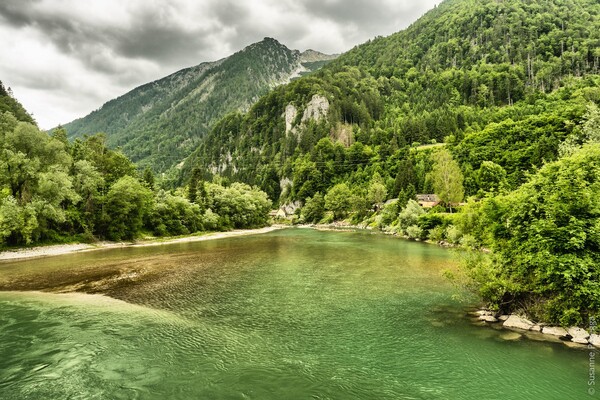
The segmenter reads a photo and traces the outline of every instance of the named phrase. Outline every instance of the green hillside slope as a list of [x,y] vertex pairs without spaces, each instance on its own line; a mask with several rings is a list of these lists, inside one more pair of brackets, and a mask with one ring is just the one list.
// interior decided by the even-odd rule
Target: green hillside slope
[[0,113],[8,112],[12,114],[20,121],[35,124],[33,117],[25,110],[21,103],[12,96],[10,89],[5,88],[2,82],[0,80]]

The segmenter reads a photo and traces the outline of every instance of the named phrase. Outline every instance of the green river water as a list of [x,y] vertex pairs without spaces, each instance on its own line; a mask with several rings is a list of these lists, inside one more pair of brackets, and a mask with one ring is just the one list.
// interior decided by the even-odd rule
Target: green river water
[[442,277],[442,270],[455,264],[453,253],[439,247],[366,233],[328,232],[300,229],[286,229],[262,235],[154,247],[115,249],[0,264],[0,368],[0,399],[497,399],[588,399],[588,351],[567,348],[564,344],[525,339],[509,331],[474,325],[466,312],[475,304],[456,300],[457,290]]

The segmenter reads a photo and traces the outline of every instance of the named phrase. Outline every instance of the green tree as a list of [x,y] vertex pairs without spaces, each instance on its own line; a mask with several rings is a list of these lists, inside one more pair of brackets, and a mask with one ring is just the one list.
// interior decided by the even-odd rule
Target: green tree
[[507,187],[506,176],[506,172],[502,166],[490,161],[484,161],[477,172],[476,179],[479,188],[485,192],[492,193],[497,193]]
[[224,229],[239,228],[251,228],[263,226],[267,224],[269,212],[272,204],[267,195],[263,192],[256,188],[253,188],[248,185],[236,182],[227,187],[212,183],[207,185],[207,190],[208,208],[213,212],[217,214],[219,219],[219,228]]
[[155,186],[155,179],[154,175],[152,171],[149,167],[146,167],[143,172],[142,176],[142,180],[145,185],[152,191],[154,190]]
[[150,208],[152,195],[150,191],[136,179],[130,176],[124,176],[114,183],[108,192],[106,198],[104,221],[106,228],[106,236],[112,240],[130,240],[135,238],[140,232],[143,225],[143,220]]
[[351,199],[352,193],[346,183],[341,183],[332,187],[327,193],[324,198],[325,202],[325,207],[328,211],[332,211],[336,220],[345,218],[347,214],[351,208]]
[[387,189],[381,176],[377,172],[371,180],[368,190],[367,195],[367,200],[370,205],[378,209],[381,205],[387,198]]
[[198,193],[198,186],[199,182],[202,182],[202,175],[201,171],[199,167],[195,167],[192,171],[187,187],[187,198],[191,203],[195,203],[197,199]]
[[324,215],[325,207],[325,201],[323,196],[318,192],[311,198],[306,199],[305,203],[301,211],[301,220],[307,223],[316,223],[323,219]]
[[441,149],[435,153],[432,157],[434,161],[434,165],[431,174],[434,190],[442,202],[452,210],[452,205],[461,202],[464,196],[463,181],[463,177],[458,163],[454,161],[450,153],[445,149]]
[[414,200],[409,200],[405,208],[403,208],[398,217],[399,227],[405,232],[410,226],[417,225],[419,221],[419,217],[425,213],[422,207]]
[[173,195],[161,189],[154,198],[151,208],[146,216],[145,224],[147,228],[157,235],[183,235],[199,231],[203,228],[202,221],[202,214],[199,206],[190,202],[184,197]]
[[322,185],[321,176],[315,162],[310,161],[310,155],[306,154],[306,155],[297,159],[294,164],[293,173],[293,197],[297,199],[304,199],[312,196],[321,189]]

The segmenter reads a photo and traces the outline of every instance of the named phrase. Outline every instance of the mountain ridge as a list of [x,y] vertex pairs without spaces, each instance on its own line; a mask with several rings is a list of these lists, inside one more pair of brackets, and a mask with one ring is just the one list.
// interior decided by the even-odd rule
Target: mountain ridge
[[304,52],[291,50],[273,38],[266,38],[261,41],[250,45],[230,56],[217,61],[204,63],[175,72],[165,77],[140,86],[106,103],[102,107],[88,115],[64,125],[71,139],[103,131],[107,136],[107,144],[111,147],[119,147],[141,167],[151,167],[157,172],[164,172],[180,163],[193,149],[198,141],[219,118],[232,111],[246,111],[262,95],[274,87],[313,71],[336,57],[314,51]]

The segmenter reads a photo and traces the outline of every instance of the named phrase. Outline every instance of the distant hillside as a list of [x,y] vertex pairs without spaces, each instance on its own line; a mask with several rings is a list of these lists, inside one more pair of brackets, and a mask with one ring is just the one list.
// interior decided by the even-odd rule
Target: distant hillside
[[[282,189],[286,199],[303,200],[318,191],[322,192],[341,180],[359,183],[375,172],[382,175],[392,196],[409,183],[418,191],[431,190],[426,180],[428,164],[417,165],[407,148],[420,143],[447,141],[452,149],[466,138],[470,144],[478,144],[468,152],[481,154],[472,165],[463,145],[457,148],[467,185],[467,195],[478,191],[475,175],[483,157],[506,168],[514,185],[519,184],[529,169],[556,158],[558,146],[580,123],[588,102],[599,101],[598,78],[600,71],[600,2],[589,0],[496,1],[492,0],[445,0],[405,30],[388,37],[379,37],[349,51],[316,73],[276,89],[258,101],[248,113],[231,115],[220,121],[183,165],[181,182],[185,182],[194,167],[204,172],[208,178],[214,173],[260,186],[272,196],[278,196]],[[472,135],[499,121],[510,121],[504,136],[491,127],[475,139]],[[408,164],[413,172],[406,180],[401,175]],[[320,113],[314,114],[315,102],[321,104]],[[306,186],[308,177],[314,181]]]
[[151,166],[155,171],[163,172],[182,161],[197,145],[201,137],[208,132],[214,123],[227,113],[236,110],[247,110],[262,95],[272,88],[320,68],[335,57],[310,50],[304,53],[289,49],[270,37],[258,42],[225,59],[182,70],[164,78],[137,88],[126,94],[107,103],[89,115],[65,125],[70,138],[101,132],[107,133],[107,142],[110,147],[120,146],[125,154],[140,166]]
[[18,100],[15,99],[10,91],[10,88],[6,89],[0,80],[0,113],[5,112],[10,112],[20,121],[26,122],[30,123],[35,124],[33,117],[28,113]]

